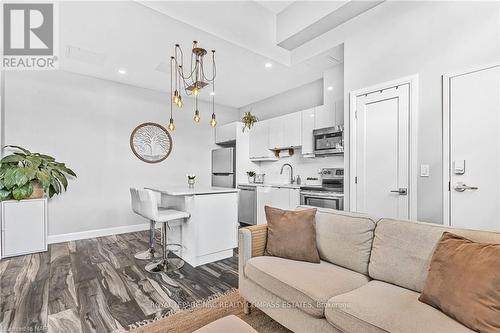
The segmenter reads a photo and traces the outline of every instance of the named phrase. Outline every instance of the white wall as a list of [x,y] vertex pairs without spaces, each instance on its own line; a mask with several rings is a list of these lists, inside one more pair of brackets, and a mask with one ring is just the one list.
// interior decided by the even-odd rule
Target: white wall
[[266,181],[280,183],[288,181],[290,176],[288,167],[285,168],[282,175],[280,175],[281,166],[285,163],[290,163],[293,167],[294,177],[300,175],[303,185],[305,182],[307,177],[318,177],[318,169],[329,167],[332,168],[340,168],[344,167],[343,156],[320,157],[316,158],[302,158],[300,149],[296,149],[293,156],[281,158],[277,161],[273,162],[260,162],[260,172],[266,174]]
[[239,109],[240,115],[249,110],[261,120],[267,119],[298,111],[304,110],[316,106],[323,104],[323,80],[321,79],[284,92],[246,106]]
[[[129,145],[130,132],[140,123],[151,121],[166,125],[169,118],[169,94],[157,92],[61,71],[31,72],[6,72],[5,83],[5,143],[24,146],[31,150],[49,154],[66,163],[77,173],[78,179],[70,181],[68,192],[49,200],[49,235],[55,235],[89,230],[138,224],[146,221],[132,213],[130,206],[129,187],[180,185],[185,185],[185,173],[197,173],[197,182],[206,185],[210,184],[210,153],[214,140],[214,131],[209,125],[210,106],[205,102],[200,103],[202,122],[197,125],[192,122],[192,103],[188,100],[182,110],[174,109],[174,118],[176,122],[176,131],[172,134],[173,148],[171,155],[164,161],[158,164],[147,164],[134,157]],[[226,123],[238,119],[237,109],[215,106],[219,123]]]
[[430,164],[430,177],[418,179],[418,220],[442,223],[442,99],[441,78],[443,74],[482,64],[500,61],[500,2],[405,2],[389,1],[373,9],[362,17],[363,29],[354,29],[342,39],[344,43],[345,107],[345,122],[349,121],[348,92],[413,74],[419,74],[419,99],[418,164]]

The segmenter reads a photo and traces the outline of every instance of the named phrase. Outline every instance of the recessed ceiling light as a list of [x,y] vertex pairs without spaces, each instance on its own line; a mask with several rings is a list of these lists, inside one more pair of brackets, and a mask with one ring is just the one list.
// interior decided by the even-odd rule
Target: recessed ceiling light
[[127,71],[126,70],[122,68],[123,69],[118,69],[118,73],[123,75],[127,74]]
[[334,89],[332,88],[334,87],[331,86],[327,87],[328,92],[329,91],[332,91]]
[[210,93],[211,96],[215,96],[217,94],[213,91],[211,92]]
[[273,64],[269,62],[268,62],[266,63],[265,64],[265,68],[269,68],[267,69],[272,68]]

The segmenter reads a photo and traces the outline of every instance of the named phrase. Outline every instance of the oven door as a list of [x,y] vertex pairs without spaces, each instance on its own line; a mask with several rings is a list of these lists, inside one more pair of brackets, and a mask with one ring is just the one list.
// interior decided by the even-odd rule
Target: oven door
[[305,205],[323,208],[328,208],[338,210],[344,210],[343,200],[344,200],[343,196],[333,196],[329,195],[327,196],[319,194],[301,193],[301,205]]

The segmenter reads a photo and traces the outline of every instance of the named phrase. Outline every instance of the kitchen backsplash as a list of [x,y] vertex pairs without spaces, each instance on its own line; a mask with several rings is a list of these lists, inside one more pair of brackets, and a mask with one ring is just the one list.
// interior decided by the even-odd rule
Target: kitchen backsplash
[[278,161],[266,162],[260,162],[260,170],[255,171],[266,174],[265,178],[266,182],[286,182],[289,178],[289,168],[286,166],[281,176],[280,173],[281,168],[284,163],[290,163],[293,167],[294,178],[299,174],[303,182],[308,177],[318,177],[318,169],[329,167],[335,167],[342,168],[344,165],[344,156],[333,156],[313,158],[303,158],[300,149],[296,149],[294,155],[289,157],[281,157]]

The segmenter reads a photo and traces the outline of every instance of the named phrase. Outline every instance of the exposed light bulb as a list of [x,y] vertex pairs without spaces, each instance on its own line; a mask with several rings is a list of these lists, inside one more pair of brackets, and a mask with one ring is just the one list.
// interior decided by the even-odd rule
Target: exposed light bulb
[[175,126],[174,123],[173,118],[170,118],[169,125],[168,124],[168,129],[173,132],[175,130]]
[[195,114],[193,118],[194,122],[199,123],[200,119],[199,112],[197,109],[195,112]]
[[178,105],[179,99],[179,94],[177,90],[175,90],[173,97],[173,102],[177,105]]
[[179,99],[177,105],[180,109],[181,108],[183,107],[183,101],[181,96],[179,96]]
[[196,86],[192,91],[194,96],[198,96],[199,92],[199,90]]
[[210,126],[214,128],[216,127],[217,123],[216,119],[215,118],[215,114],[212,114],[212,116],[210,122]]

